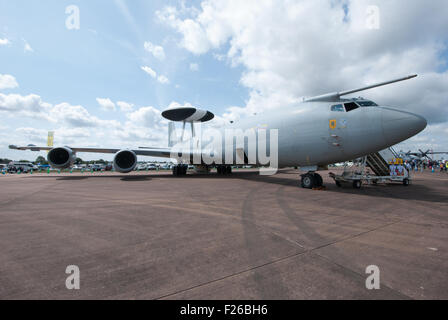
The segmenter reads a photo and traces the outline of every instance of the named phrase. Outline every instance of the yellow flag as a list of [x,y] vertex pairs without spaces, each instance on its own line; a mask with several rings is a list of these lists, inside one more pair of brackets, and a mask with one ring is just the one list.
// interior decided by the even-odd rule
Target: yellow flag
[[54,133],[53,131],[49,131],[48,133],[47,144],[48,147],[53,147],[54,137]]

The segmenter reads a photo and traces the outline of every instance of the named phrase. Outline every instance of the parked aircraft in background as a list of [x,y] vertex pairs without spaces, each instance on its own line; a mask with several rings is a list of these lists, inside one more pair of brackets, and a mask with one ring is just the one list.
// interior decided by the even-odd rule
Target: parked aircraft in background
[[448,154],[448,152],[436,152],[432,151],[429,149],[425,152],[420,149],[419,148],[419,152],[413,152],[409,151],[405,153],[402,151],[399,152],[399,155],[403,160],[408,161],[418,161],[420,162],[426,159],[433,161],[432,157],[429,156],[431,155],[435,155]]

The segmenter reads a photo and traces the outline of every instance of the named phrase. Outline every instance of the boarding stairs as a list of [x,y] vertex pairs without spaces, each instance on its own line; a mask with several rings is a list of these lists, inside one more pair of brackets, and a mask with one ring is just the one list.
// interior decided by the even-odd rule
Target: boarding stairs
[[393,148],[389,148],[384,150],[374,153],[367,155],[366,159],[366,163],[372,170],[377,176],[386,176],[390,175],[389,162],[398,157],[396,153]]

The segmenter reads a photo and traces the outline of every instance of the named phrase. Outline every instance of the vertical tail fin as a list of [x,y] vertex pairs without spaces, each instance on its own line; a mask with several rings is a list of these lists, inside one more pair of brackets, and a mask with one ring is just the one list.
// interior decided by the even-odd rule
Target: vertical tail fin
[[168,147],[172,147],[178,142],[178,138],[176,134],[175,122],[169,122],[168,125]]

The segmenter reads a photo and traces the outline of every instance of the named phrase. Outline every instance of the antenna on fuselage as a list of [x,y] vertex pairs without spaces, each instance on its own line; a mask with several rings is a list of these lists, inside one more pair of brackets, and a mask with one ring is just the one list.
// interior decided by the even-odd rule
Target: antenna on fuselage
[[338,101],[342,96],[362,91],[382,86],[388,85],[394,83],[403,81],[411,79],[417,77],[417,73],[409,76],[392,80],[371,85],[355,89],[344,91],[339,92],[329,93],[322,95],[305,99],[304,102],[316,102],[320,101],[325,102],[329,102]]

